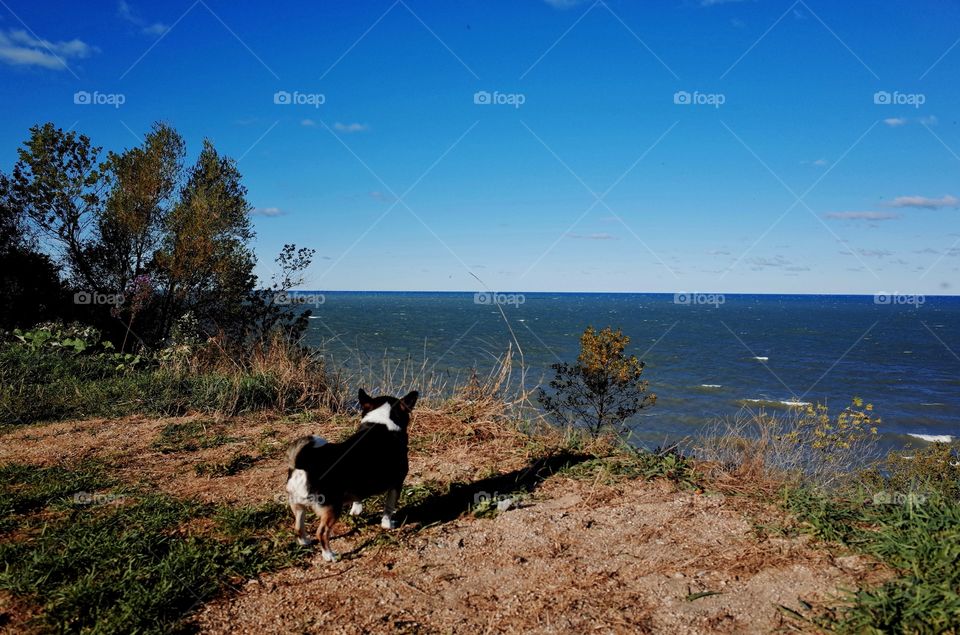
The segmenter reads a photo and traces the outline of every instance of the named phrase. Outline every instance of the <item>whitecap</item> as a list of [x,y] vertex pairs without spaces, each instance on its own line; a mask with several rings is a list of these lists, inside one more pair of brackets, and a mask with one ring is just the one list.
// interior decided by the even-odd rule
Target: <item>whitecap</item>
[[769,359],[769,357],[765,356],[754,356],[752,359],[759,361],[768,361]]
[[740,399],[743,402],[776,406],[797,407],[803,407],[811,405],[811,403],[797,400],[785,400],[763,399]]
[[937,442],[950,443],[953,439],[953,435],[935,435],[915,433],[908,433],[908,437],[909,436],[920,439],[924,441],[931,442]]

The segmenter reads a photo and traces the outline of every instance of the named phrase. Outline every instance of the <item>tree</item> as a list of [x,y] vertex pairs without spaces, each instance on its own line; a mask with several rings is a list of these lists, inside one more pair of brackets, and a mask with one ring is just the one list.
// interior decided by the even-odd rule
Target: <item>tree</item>
[[608,326],[599,332],[589,326],[580,338],[580,352],[576,364],[562,362],[551,365],[556,375],[549,383],[552,393],[540,388],[538,399],[548,413],[562,423],[580,423],[586,425],[593,435],[597,435],[607,427],[621,429],[627,420],[642,409],[654,405],[657,395],[647,394],[648,382],[641,378],[645,363],[624,352],[630,340],[619,328],[615,331]]
[[[235,160],[220,155],[211,142],[205,140],[195,164],[184,170],[185,143],[178,133],[167,124],[155,124],[141,145],[100,159],[101,149],[92,145],[88,137],[47,124],[32,127],[10,177],[0,182],[4,213],[11,221],[0,220],[0,232],[32,230],[42,241],[44,251],[32,253],[63,273],[71,290],[124,299],[107,305],[96,302],[80,305],[60,301],[58,318],[79,319],[100,329],[117,344],[135,339],[148,346],[165,341],[175,322],[188,313],[203,335],[222,334],[241,347],[281,324],[294,336],[303,331],[307,319],[285,307],[267,306],[253,271],[257,260],[250,245],[255,236],[250,219],[251,206]],[[281,283],[302,280],[297,275],[311,263],[312,251],[288,245],[277,260],[284,272]]]
[[66,291],[60,281],[58,268],[48,256],[38,251],[34,237],[30,235],[21,210],[12,204],[9,195],[10,182],[7,176],[0,174],[0,295],[4,300],[0,305],[0,330],[31,326],[39,322],[54,319],[65,302]]
[[9,179],[8,202],[31,222],[62,262],[73,283],[91,292],[100,290],[95,286],[92,272],[85,254],[91,223],[102,206],[109,181],[98,162],[101,148],[92,146],[88,137],[72,131],[66,132],[50,123],[30,128],[30,137],[18,151],[18,160]]

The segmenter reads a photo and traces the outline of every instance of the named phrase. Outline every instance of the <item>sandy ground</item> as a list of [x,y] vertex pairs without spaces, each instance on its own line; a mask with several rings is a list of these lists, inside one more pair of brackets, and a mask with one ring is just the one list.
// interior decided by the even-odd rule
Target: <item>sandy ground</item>
[[[387,532],[377,526],[378,510],[367,509],[360,523],[340,522],[332,544],[342,560],[328,565],[317,554],[307,563],[234,585],[229,592],[198,610],[191,623],[204,633],[415,632],[573,632],[760,633],[797,628],[777,606],[800,608],[800,602],[832,602],[842,588],[856,588],[865,577],[876,577],[877,568],[859,556],[839,556],[802,538],[773,538],[757,528],[784,520],[773,506],[747,497],[679,490],[664,481],[587,482],[559,474],[542,478],[516,434],[491,434],[489,427],[462,425],[451,434],[449,426],[424,417],[412,435],[411,483],[460,481],[468,485],[414,506],[400,507],[401,528]],[[295,422],[256,417],[209,423],[238,440],[214,449],[162,454],[150,446],[165,425],[173,421],[137,417],[33,426],[2,436],[0,463],[14,461],[45,465],[95,457],[110,463],[122,480],[154,486],[171,494],[219,501],[252,503],[274,499],[286,476],[281,454],[269,449],[301,434],[317,432],[334,439],[355,424],[350,422]],[[531,493],[491,519],[463,513],[478,493],[494,494],[519,478]],[[235,475],[220,478],[196,477],[193,467],[198,461],[220,460],[242,450],[259,457],[253,466]]]

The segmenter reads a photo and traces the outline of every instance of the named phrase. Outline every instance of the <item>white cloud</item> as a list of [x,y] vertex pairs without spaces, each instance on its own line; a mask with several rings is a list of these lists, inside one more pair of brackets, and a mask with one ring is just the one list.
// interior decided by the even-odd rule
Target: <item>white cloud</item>
[[118,5],[118,15],[126,21],[140,28],[142,34],[154,36],[161,36],[170,28],[161,22],[150,23],[134,13],[130,5],[124,0],[119,0]]
[[835,220],[855,220],[878,221],[891,220],[900,218],[899,214],[885,212],[867,211],[848,211],[844,212],[832,212],[825,215],[825,218]]
[[345,124],[340,122],[336,122],[333,127],[333,128],[339,132],[350,133],[363,132],[369,130],[369,126],[358,123],[353,123]]
[[885,124],[891,127],[899,127],[907,124],[908,120],[906,118],[898,117],[891,117],[883,120]]
[[928,115],[930,116],[925,116],[918,119],[919,123],[928,126],[936,125],[938,122],[938,118],[934,115]]
[[23,30],[11,30],[6,32],[0,31],[0,61],[13,66],[36,66],[56,70],[63,70],[67,68],[66,60],[72,58],[86,58],[98,50],[78,39],[67,41],[54,42],[35,38]]
[[255,208],[252,213],[253,215],[267,217],[276,217],[281,216],[285,214],[280,208],[274,207],[268,207],[264,208]]
[[317,123],[313,120],[308,118],[306,118],[300,121],[301,126],[310,127],[316,127]]
[[951,195],[945,195],[940,198],[933,198],[921,196],[904,196],[896,197],[888,206],[896,208],[908,208],[906,207],[929,209],[954,208],[960,207],[960,199]]

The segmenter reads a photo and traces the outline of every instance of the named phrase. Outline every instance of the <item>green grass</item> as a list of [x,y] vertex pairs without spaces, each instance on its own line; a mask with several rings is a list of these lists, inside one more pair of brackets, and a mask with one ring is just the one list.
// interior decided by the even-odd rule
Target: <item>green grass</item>
[[0,425],[16,425],[73,418],[116,417],[138,414],[177,416],[192,411],[216,412],[227,415],[272,408],[295,410],[304,406],[289,403],[289,396],[283,397],[281,382],[276,374],[239,371],[229,374],[211,372],[200,374],[176,373],[148,363],[130,367],[116,364],[111,358],[95,355],[75,354],[65,350],[33,349],[23,345],[8,342],[0,344]]
[[233,454],[230,458],[225,461],[219,462],[200,462],[195,465],[195,472],[197,476],[204,476],[219,477],[232,476],[253,466],[258,459],[251,455],[242,452]]
[[78,494],[84,500],[87,494],[93,494],[114,484],[100,464],[90,461],[86,461],[69,470],[59,466],[41,467],[19,464],[8,464],[0,467],[0,532],[8,531],[17,527],[25,515],[50,507],[57,509],[62,509],[73,505]]
[[2,471],[4,500],[13,500],[22,516],[15,542],[0,536],[0,588],[37,603],[42,610],[34,626],[46,632],[125,633],[159,633],[179,630],[190,611],[232,585],[265,571],[296,564],[302,551],[290,540],[283,507],[275,503],[237,508],[196,503],[153,494],[127,494],[108,504],[58,506],[58,501],[72,498],[72,488],[102,485],[103,481],[91,481],[88,473],[72,480],[61,471],[8,465]]
[[699,478],[692,463],[676,450],[662,451],[651,451],[626,449],[613,455],[598,457],[575,463],[561,470],[561,474],[580,480],[599,480],[608,483],[641,478],[649,480],[657,478],[663,478],[682,486],[699,487]]
[[221,432],[211,430],[213,424],[196,421],[190,421],[181,423],[172,423],[167,425],[162,429],[157,438],[152,444],[153,448],[163,453],[191,452],[220,446],[238,440]]
[[861,589],[849,597],[849,606],[837,608],[816,620],[820,627],[840,632],[861,633],[941,633],[960,629],[960,528],[960,502],[935,496],[917,505],[891,504],[874,505],[871,501],[837,500],[803,489],[786,491],[784,503],[803,524],[803,529],[823,539],[838,542],[857,552],[875,557],[896,570],[899,576],[877,587]]

